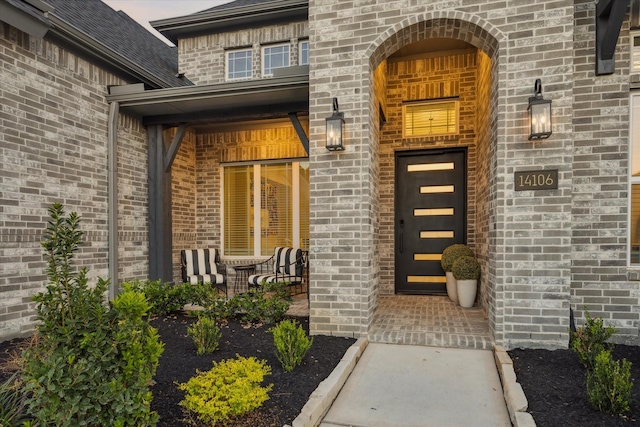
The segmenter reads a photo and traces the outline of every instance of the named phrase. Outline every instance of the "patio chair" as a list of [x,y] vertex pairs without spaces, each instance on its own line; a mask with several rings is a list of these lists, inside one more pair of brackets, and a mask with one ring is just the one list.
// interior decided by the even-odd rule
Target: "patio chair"
[[250,287],[256,287],[263,283],[287,283],[287,287],[301,287],[301,292],[306,282],[306,274],[308,258],[308,252],[303,251],[299,248],[285,247],[276,247],[272,256],[268,259],[260,263],[256,264],[255,274],[249,276],[248,281]]
[[192,284],[203,283],[209,283],[214,287],[222,291],[228,296],[227,289],[226,270],[226,266],[220,263],[220,255],[217,249],[210,248],[206,249],[193,249],[181,250],[181,258],[182,276],[183,282]]

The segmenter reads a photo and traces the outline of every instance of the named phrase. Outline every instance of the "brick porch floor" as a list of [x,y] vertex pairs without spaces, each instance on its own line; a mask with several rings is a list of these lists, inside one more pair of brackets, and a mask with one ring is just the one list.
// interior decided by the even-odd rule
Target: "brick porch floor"
[[[463,309],[458,305],[453,303],[445,296],[422,296],[388,295],[379,297],[379,304],[367,337],[371,342],[419,345],[458,348],[485,349],[493,349],[493,343],[489,330],[488,321],[480,308]],[[306,294],[295,296],[288,314],[296,316],[309,316]]]
[[484,349],[493,349],[493,344],[489,330],[488,322],[483,311],[479,308],[464,309],[450,301],[447,296],[421,296],[390,295],[379,297],[379,304],[374,316],[373,322],[369,330],[368,339],[372,342],[405,344],[461,348]]

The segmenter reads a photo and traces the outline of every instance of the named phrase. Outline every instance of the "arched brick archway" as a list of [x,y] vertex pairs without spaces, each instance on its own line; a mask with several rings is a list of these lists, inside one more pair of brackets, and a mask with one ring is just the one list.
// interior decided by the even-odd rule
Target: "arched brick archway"
[[[368,68],[369,88],[369,126],[372,151],[376,154],[371,158],[374,180],[371,184],[371,192],[376,200],[378,223],[375,227],[378,231],[374,239],[377,250],[375,264],[380,267],[378,293],[382,295],[393,293],[393,276],[394,232],[393,207],[389,200],[393,199],[393,176],[388,174],[393,170],[394,151],[421,148],[448,147],[464,145],[469,148],[469,175],[468,198],[469,208],[468,241],[475,251],[482,265],[482,279],[480,287],[480,303],[489,319],[491,332],[495,331],[499,297],[495,287],[496,231],[489,225],[496,220],[496,201],[497,193],[495,173],[500,135],[504,133],[499,120],[502,110],[500,102],[500,81],[504,81],[500,69],[501,50],[505,45],[505,37],[497,28],[473,15],[454,11],[425,13],[407,18],[381,33],[367,49],[363,57],[363,71]],[[484,54],[478,56],[477,96],[487,101],[478,103],[476,114],[478,119],[473,143],[460,139],[439,141],[433,140],[414,142],[399,141],[380,143],[384,132],[380,122],[383,112],[376,92],[379,79],[376,75],[389,57],[404,47],[413,43],[434,38],[459,40],[470,44]]]

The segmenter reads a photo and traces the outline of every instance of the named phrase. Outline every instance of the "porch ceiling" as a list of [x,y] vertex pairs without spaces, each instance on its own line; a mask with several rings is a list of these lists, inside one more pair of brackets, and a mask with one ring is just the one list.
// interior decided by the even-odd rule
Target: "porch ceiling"
[[308,74],[236,82],[139,91],[130,93],[112,94],[107,96],[108,102],[120,102],[120,111],[141,118],[145,125],[161,124],[170,125],[184,123],[194,126],[249,119],[286,117],[291,112],[308,113],[309,83]]

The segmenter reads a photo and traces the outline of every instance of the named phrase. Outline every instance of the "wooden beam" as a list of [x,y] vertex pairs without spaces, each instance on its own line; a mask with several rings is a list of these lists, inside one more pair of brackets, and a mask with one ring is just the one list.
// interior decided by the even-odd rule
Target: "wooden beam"
[[149,236],[149,280],[160,280],[167,282],[173,282],[172,253],[172,212],[171,171],[166,172],[164,166],[166,149],[163,134],[163,127],[158,125],[147,127],[148,149],[148,200]]
[[307,154],[309,156],[309,140],[297,116],[297,113],[288,113],[289,117]]
[[614,74],[615,70],[615,51],[622,23],[624,20],[629,3],[629,0],[598,0],[596,7],[596,75]]
[[186,131],[186,124],[182,123],[178,126],[172,142],[170,146],[167,154],[164,160],[164,168],[165,172],[169,172],[174,161],[183,139]]

